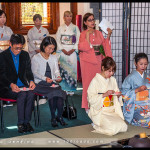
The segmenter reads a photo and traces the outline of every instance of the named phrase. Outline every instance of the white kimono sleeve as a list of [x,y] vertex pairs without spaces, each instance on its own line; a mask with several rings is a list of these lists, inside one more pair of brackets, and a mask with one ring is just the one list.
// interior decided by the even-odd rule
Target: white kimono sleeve
[[77,53],[78,53],[78,46],[80,34],[80,31],[77,25],[76,28],[76,42],[74,46],[73,45],[73,50],[74,48]]
[[61,50],[64,49],[63,45],[61,43],[61,27],[62,29],[61,25],[58,29],[57,33],[56,34],[57,48],[57,50]]
[[103,106],[103,102],[105,98],[105,96],[103,99],[102,95],[104,94],[98,94],[98,88],[102,88],[100,87],[99,86],[98,82],[94,77],[90,84],[87,91],[88,99],[89,107],[92,107],[96,110],[100,110]]
[[29,45],[28,51],[31,51],[29,52],[34,51],[37,49],[34,43],[33,43],[32,30],[33,29],[29,30],[27,35],[28,47]]
[[11,36],[13,33],[13,32],[9,26],[10,38]]
[[48,32],[47,28],[45,28],[46,30],[46,36],[50,36],[49,31]]
[[[114,79],[114,91],[116,92],[120,92],[120,90],[119,90],[117,82],[115,78]],[[118,99],[121,106],[123,106],[122,96],[121,95]]]

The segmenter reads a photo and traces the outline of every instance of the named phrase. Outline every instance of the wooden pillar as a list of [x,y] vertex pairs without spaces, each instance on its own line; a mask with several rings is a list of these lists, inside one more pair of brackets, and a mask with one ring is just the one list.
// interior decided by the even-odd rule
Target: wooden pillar
[[76,24],[76,20],[77,10],[77,3],[73,2],[75,3],[71,2],[70,5],[70,10],[73,14],[73,16],[72,23],[75,24]]

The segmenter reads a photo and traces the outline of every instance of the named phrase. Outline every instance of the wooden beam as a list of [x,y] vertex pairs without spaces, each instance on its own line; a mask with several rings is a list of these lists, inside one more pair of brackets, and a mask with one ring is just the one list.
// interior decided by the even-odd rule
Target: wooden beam
[[70,10],[73,14],[73,16],[72,23],[75,24],[76,24],[76,20],[77,10],[77,3],[73,2],[75,3],[71,2],[70,5]]

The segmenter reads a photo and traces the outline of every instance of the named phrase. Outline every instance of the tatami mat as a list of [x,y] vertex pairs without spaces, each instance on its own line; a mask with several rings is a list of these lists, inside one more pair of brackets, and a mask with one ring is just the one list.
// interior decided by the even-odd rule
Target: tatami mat
[[73,127],[61,129],[53,130],[32,134],[10,138],[0,140],[0,147],[75,147],[91,147],[93,146],[106,144],[111,142],[123,139],[130,138],[142,132],[144,132],[148,135],[150,135],[150,129],[128,125],[128,129],[127,132],[122,133],[118,133],[118,134],[113,136],[109,136],[97,133],[91,132],[93,129],[90,123],[89,125],[84,125]]
[[50,133],[54,133],[53,134],[63,138],[64,139],[65,139],[71,143],[72,143],[79,146],[80,147],[89,147],[99,145],[101,145],[122,139],[130,138],[142,132],[144,132],[148,135],[150,135],[150,129],[145,128],[141,127],[131,126],[133,125],[128,125],[128,129],[127,132],[122,133],[118,133],[118,134],[113,136],[109,136],[97,133],[92,132],[90,132],[94,130],[93,129],[91,125],[92,124],[86,125],[85,125],[74,127],[62,129],[49,131]]
[[77,147],[75,146],[74,145],[69,143],[62,139],[55,136],[55,135],[48,133],[50,132],[45,131],[45,132],[38,133],[25,135],[23,136],[19,136],[11,138],[8,138],[0,140],[0,147],[55,147],[53,148],[58,147],[58,148],[61,147],[68,147],[69,149],[69,147],[73,148],[71,147]]

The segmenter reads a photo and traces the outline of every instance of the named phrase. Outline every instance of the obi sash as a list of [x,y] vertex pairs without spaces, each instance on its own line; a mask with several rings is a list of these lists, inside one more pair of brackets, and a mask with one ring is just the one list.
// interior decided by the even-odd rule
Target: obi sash
[[38,50],[40,47],[40,45],[42,41],[40,40],[33,40],[33,43]]
[[100,50],[99,52],[100,46],[101,45],[92,45],[94,49],[95,55],[101,55]]
[[103,102],[103,107],[109,107],[114,105],[113,99],[113,95],[110,95],[106,97],[105,98]]
[[0,48],[1,50],[5,50],[9,48],[9,41],[0,41]]
[[74,45],[76,42],[76,36],[74,35],[61,35],[61,44],[66,45]]

